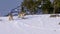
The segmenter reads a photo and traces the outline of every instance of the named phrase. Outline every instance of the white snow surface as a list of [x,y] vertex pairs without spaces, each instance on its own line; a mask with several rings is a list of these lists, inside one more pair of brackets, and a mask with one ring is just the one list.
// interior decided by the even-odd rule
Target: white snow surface
[[60,21],[60,17],[48,17],[51,15],[29,15],[25,16],[25,19],[18,18],[17,16],[12,17],[15,19],[11,21],[8,20],[8,17],[0,17],[0,34],[60,34],[60,24],[59,26]]

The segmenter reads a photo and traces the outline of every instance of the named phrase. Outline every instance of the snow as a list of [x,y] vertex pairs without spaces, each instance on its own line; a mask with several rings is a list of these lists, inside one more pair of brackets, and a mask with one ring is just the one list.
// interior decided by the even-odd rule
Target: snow
[[25,19],[18,18],[17,16],[12,17],[15,19],[11,21],[8,20],[8,17],[0,17],[0,34],[60,34],[60,27],[59,23],[60,21],[60,17],[48,17],[51,15],[47,14],[49,15],[44,14],[46,15],[29,15],[25,16]]

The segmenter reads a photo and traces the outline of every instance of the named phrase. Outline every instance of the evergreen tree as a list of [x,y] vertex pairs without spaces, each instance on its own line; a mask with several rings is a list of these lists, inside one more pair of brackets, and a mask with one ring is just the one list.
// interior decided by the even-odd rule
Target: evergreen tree
[[43,5],[42,3],[42,9],[44,14],[48,14],[49,12],[50,7],[51,9],[51,4],[50,0],[44,0],[42,1]]
[[41,1],[39,0],[38,1],[34,0],[24,0],[23,2],[23,6],[27,8],[31,13],[31,14],[36,13],[38,5],[39,5]]
[[53,14],[54,14],[60,10],[58,10],[60,7],[60,0],[54,0],[53,5],[54,11],[53,9]]

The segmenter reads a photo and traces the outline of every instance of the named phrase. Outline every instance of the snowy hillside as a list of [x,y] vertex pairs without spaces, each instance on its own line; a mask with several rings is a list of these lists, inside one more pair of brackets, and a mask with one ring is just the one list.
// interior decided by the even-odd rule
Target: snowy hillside
[[52,18],[54,17],[48,17],[51,15],[29,15],[25,16],[25,19],[18,18],[17,16],[14,16],[14,20],[10,21],[9,22],[8,17],[0,17],[0,34],[60,34],[60,27],[59,23],[60,21],[60,17],[56,17]]

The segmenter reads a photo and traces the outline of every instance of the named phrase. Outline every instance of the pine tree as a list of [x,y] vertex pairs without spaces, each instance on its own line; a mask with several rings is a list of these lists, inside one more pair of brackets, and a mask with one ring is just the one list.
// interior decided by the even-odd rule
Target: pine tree
[[41,1],[39,0],[38,1],[34,0],[24,0],[23,2],[23,6],[27,8],[31,13],[32,14],[36,13],[37,8]]
[[53,5],[54,8],[53,13],[54,14],[60,10],[58,10],[60,7],[60,0],[54,0]]
[[50,0],[44,0],[42,1],[43,5],[42,3],[42,9],[44,14],[48,14],[49,13],[49,9],[51,6],[51,4]]

